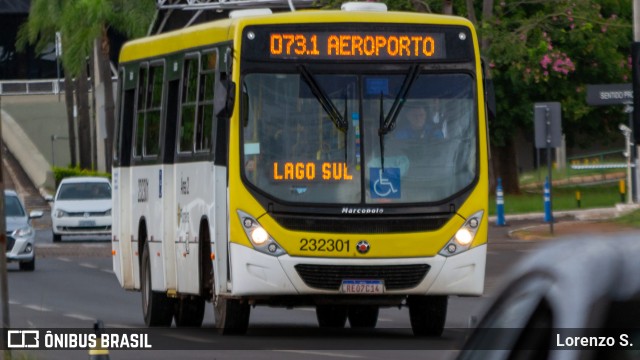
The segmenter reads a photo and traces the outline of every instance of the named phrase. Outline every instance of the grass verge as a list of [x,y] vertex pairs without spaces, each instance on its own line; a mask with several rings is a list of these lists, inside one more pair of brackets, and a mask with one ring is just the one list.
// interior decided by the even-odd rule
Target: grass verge
[[[552,207],[553,211],[573,210],[606,207],[612,207],[616,204],[624,201],[621,197],[617,183],[606,184],[587,186],[577,186],[557,187],[552,189]],[[505,195],[504,202],[505,215],[536,212],[544,212],[544,200],[542,188],[534,191],[528,191],[518,195]],[[495,194],[491,194],[490,198],[489,211],[490,215],[495,215],[496,211],[496,203]],[[578,204],[577,197],[577,192],[580,192],[580,204]]]

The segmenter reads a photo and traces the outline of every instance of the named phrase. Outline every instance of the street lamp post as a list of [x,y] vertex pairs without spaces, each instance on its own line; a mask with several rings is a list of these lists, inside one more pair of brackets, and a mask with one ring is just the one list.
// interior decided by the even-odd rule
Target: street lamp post
[[[4,184],[2,160],[4,158],[2,140],[2,116],[1,95],[0,98],[0,249],[6,249],[7,240],[6,233],[6,226],[4,202]],[[10,329],[9,312],[8,279],[7,272],[7,264],[6,255],[2,254],[0,257],[0,285],[2,308],[2,329]],[[7,346],[4,334],[0,338],[0,346],[4,349],[4,359],[11,360],[11,353]]]

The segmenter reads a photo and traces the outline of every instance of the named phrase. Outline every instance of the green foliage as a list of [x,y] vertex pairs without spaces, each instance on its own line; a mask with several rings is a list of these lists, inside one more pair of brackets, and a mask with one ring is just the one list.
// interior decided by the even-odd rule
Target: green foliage
[[60,167],[53,167],[53,171],[55,179],[56,184],[56,188],[62,179],[69,177],[85,176],[94,177],[103,177],[111,179],[111,174],[84,169],[77,167],[73,168],[67,167],[66,168]]
[[490,70],[495,85],[497,105],[497,119],[490,124],[493,145],[501,146],[519,129],[530,131],[533,127],[533,106],[534,102],[561,101],[563,126],[569,146],[588,144],[594,140],[605,141],[619,135],[616,125],[627,120],[620,107],[592,107],[586,104],[586,84],[626,83],[631,81],[630,45],[632,40],[631,0],[604,0],[598,1],[574,0],[560,0],[544,2],[532,1],[504,1],[495,5],[493,19],[482,24],[479,32],[491,45],[482,52],[489,60]]
[[73,74],[78,74],[86,59],[91,53],[95,40],[103,37],[109,26],[131,38],[144,36],[155,14],[155,1],[151,0],[136,1],[116,0],[93,0],[91,1],[73,1],[68,3],[63,12],[61,22],[61,31],[67,39],[66,43],[66,51],[63,51],[63,60]]
[[54,42],[55,32],[62,32],[62,60],[66,69],[74,76],[78,75],[82,66],[86,65],[86,60],[91,54],[95,40],[101,38],[110,27],[131,38],[144,36],[155,14],[155,0],[139,0],[135,1],[121,0],[32,0],[29,17],[26,23],[21,26],[16,44],[18,49],[24,49],[28,43],[35,45],[37,53],[43,51],[49,44]]
[[615,219],[615,222],[620,223],[618,224],[628,225],[636,227],[640,227],[640,210],[636,210],[632,212]]

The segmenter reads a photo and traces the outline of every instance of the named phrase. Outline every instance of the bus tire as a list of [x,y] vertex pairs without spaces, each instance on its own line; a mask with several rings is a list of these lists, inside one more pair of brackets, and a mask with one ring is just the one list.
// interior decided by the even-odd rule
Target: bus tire
[[170,327],[173,317],[173,301],[161,292],[157,292],[152,290],[150,259],[148,244],[145,243],[142,255],[141,264],[141,287],[143,314],[146,326],[151,327]]
[[347,307],[339,305],[316,305],[316,315],[319,327],[324,328],[344,328],[347,318]]
[[353,306],[349,307],[348,312],[348,317],[351,328],[375,328],[377,323],[379,312],[379,306],[373,305],[365,305],[361,306]]
[[248,328],[250,313],[250,309],[249,305],[246,301],[242,301],[238,299],[230,299],[218,296],[214,303],[215,321],[215,325],[219,332],[224,335],[241,335],[245,334]]
[[407,303],[409,307],[410,320],[412,329],[415,336],[441,336],[444,328],[446,317],[448,302],[448,296],[424,296],[412,295],[408,297]]
[[174,318],[177,327],[200,327],[203,321],[205,309],[205,300],[200,296],[187,296],[179,299],[176,303]]

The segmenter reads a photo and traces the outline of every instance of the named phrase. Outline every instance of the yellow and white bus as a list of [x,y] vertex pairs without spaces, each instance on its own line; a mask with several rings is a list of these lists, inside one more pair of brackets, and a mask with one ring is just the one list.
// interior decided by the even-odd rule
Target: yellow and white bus
[[206,301],[213,302],[216,326],[224,333],[246,333],[252,306],[315,307],[320,327],[345,327],[347,318],[351,327],[375,327],[380,307],[408,306],[411,326],[415,335],[439,335],[444,327],[449,295],[479,296],[483,293],[488,229],[488,175],[487,126],[483,81],[477,36],[470,21],[458,17],[387,11],[383,4],[349,3],[340,10],[321,10],[272,13],[264,8],[232,12],[229,17],[126,43],[120,55],[119,111],[114,149],[112,254],[115,273],[123,289],[141,291],[145,324],[156,326],[201,326]]

